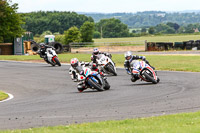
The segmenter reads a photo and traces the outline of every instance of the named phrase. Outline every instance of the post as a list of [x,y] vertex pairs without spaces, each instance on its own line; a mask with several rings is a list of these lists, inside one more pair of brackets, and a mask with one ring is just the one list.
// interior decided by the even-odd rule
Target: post
[[148,51],[147,44],[147,40],[145,40],[145,51]]

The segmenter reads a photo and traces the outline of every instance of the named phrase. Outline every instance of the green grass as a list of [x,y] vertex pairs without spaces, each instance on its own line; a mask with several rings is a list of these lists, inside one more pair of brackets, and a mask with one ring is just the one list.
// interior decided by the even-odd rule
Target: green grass
[[157,117],[142,118],[113,121],[107,121],[91,123],[75,124],[63,126],[49,127],[33,128],[22,130],[18,130],[0,131],[0,133],[199,133],[200,131],[200,112],[195,112],[197,113],[186,113],[170,115],[166,115]]
[[5,92],[0,91],[0,101],[1,101],[8,98],[8,94],[4,93]]
[[[156,67],[157,70],[162,70],[179,71],[183,71],[200,72],[200,55],[145,55],[147,60],[149,61],[151,65]],[[79,59],[79,61],[90,61],[90,58],[91,54],[73,54],[69,53],[71,54],[60,54],[58,55],[59,59],[62,63],[69,63],[71,59],[71,58],[75,58],[75,57]],[[38,60],[42,61],[42,60],[38,55],[32,56],[5,56],[1,55],[0,58],[0,60],[10,60],[25,61]],[[116,64],[119,67],[123,67],[124,59],[124,55],[122,54],[113,54],[113,60]]]

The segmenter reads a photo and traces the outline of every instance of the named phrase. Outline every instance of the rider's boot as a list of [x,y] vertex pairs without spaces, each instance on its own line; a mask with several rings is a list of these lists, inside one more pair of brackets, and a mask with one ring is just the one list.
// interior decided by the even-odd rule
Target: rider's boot
[[83,83],[85,82],[79,82],[77,86],[77,88],[79,92],[83,92],[86,88],[85,84]]
[[134,82],[138,80],[139,79],[138,74],[132,74],[131,77],[131,81]]

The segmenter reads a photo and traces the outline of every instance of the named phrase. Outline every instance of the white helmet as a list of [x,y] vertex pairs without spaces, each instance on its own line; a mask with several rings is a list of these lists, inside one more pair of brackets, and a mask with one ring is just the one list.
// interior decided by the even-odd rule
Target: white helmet
[[130,60],[132,56],[132,52],[131,51],[127,51],[124,55],[124,56],[126,60]]
[[99,53],[99,52],[98,48],[94,48],[93,50],[93,54],[96,55],[100,54]]
[[79,64],[79,62],[77,58],[72,58],[70,62],[71,66],[74,68],[78,66]]

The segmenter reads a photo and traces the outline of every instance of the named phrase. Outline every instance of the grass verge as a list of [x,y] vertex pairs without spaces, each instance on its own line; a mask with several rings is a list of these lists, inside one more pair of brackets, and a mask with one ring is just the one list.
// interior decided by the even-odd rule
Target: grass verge
[[8,94],[4,93],[5,92],[0,91],[0,101],[7,99],[9,97]]
[[37,128],[33,128],[22,130],[14,130],[0,131],[0,133],[53,133],[199,133],[200,129],[200,112],[197,112],[193,113],[186,113],[170,115],[161,116],[155,117],[143,118],[131,119],[115,121],[107,121],[91,123],[75,124],[74,124],[67,126],[45,127]]
[[[183,71],[200,72],[200,55],[145,55],[147,60],[149,61],[152,66],[156,67],[157,70],[162,70],[179,71]],[[71,58],[75,58],[75,57],[79,59],[79,61],[90,61],[90,58],[91,54],[76,54],[71,53],[67,54],[60,54],[58,55],[59,59],[62,63],[69,63],[71,59]],[[1,55],[0,58],[0,60],[7,60],[26,61],[43,61],[38,55],[30,56],[12,56],[14,55],[7,56]],[[123,67],[124,59],[124,55],[122,54],[113,54],[113,61],[116,63],[117,67]]]

